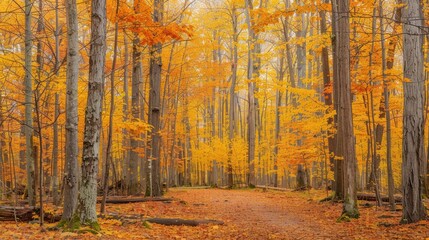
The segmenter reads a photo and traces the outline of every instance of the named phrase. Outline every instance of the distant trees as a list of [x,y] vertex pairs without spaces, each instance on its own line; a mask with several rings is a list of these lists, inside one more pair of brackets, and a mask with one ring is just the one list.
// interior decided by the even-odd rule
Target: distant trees
[[[425,217],[425,211],[421,199],[424,191],[427,163],[424,146],[424,128],[428,126],[424,110],[428,106],[424,62],[428,54],[424,47],[424,7],[418,0],[408,0],[399,5],[397,0],[329,1],[290,0],[197,1],[134,0],[130,5],[119,1],[109,1],[104,15],[104,0],[93,0],[92,6],[71,1],[46,0],[36,9],[30,0],[20,2],[5,0],[0,3],[0,130],[1,143],[0,174],[1,198],[17,190],[24,181],[30,205],[35,205],[36,190],[51,192],[57,205],[64,199],[63,222],[69,222],[77,215],[85,223],[97,221],[94,210],[97,184],[101,180],[106,195],[120,189],[125,194],[163,195],[162,186],[188,185],[239,186],[271,185],[304,189],[309,186],[333,188],[336,199],[344,200],[344,215],[357,217],[356,191],[366,189],[388,194],[394,209],[393,194],[402,187],[404,202],[403,222],[414,222]],[[26,14],[17,14],[4,7],[11,3]],[[403,53],[398,55],[399,43],[403,24]],[[19,157],[19,166],[12,162],[15,151]],[[106,31],[106,19],[111,22],[111,29]],[[110,84],[109,91],[103,92],[105,82]],[[82,175],[77,166],[82,156]],[[104,180],[98,172],[104,166]],[[84,25],[92,18],[91,29]],[[38,16],[38,26],[30,20]],[[32,142],[35,134],[40,140]],[[403,66],[398,59],[404,56]],[[78,194],[82,204],[78,207]]]

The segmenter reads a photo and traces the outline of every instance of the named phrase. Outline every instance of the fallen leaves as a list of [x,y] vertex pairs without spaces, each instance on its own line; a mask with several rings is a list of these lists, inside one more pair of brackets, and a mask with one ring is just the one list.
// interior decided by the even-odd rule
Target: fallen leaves
[[[157,202],[134,203],[119,205],[107,205],[107,212],[123,215],[140,215],[142,219],[152,217],[192,219],[214,219],[224,221],[225,225],[216,225],[212,224],[195,226],[166,226],[137,220],[129,223],[125,223],[117,219],[99,218],[99,223],[102,229],[99,235],[94,235],[90,233],[80,234],[55,231],[41,232],[38,224],[6,222],[0,222],[0,239],[130,239],[297,239],[427,239],[429,235],[429,221],[423,221],[416,224],[402,225],[398,224],[402,212],[391,212],[384,208],[360,208],[361,218],[344,223],[335,223],[341,212],[342,205],[329,202],[320,203],[316,200],[323,198],[326,192],[317,191],[295,192],[276,192],[270,191],[264,192],[258,189],[246,190],[190,189],[172,189],[166,196],[184,200],[167,203]],[[55,224],[47,224],[48,227]]]

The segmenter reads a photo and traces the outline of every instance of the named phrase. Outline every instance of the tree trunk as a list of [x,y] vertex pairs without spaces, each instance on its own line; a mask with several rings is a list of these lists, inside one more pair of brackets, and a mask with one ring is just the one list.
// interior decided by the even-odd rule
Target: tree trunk
[[32,77],[32,32],[31,28],[32,22],[32,9],[33,5],[30,0],[25,0],[25,64],[24,68],[25,72],[25,127],[26,149],[25,147],[27,178],[27,184],[28,198],[30,206],[35,206],[36,201],[35,184],[35,170],[33,154],[33,100]]
[[80,189],[78,212],[81,224],[89,226],[97,230],[99,229],[97,222],[96,206],[97,196],[97,174],[98,170],[101,121],[102,100],[103,90],[102,80],[104,76],[106,41],[106,0],[92,0],[91,15],[91,32],[88,89],[88,96],[85,114],[85,123],[83,147],[82,162],[82,173]]
[[[117,58],[118,40],[118,21],[116,21],[115,24],[114,42],[113,57],[112,68],[110,78],[110,107],[109,120],[108,135],[108,139],[106,151],[105,164],[105,173],[103,183],[104,183],[103,190],[103,200],[101,203],[100,212],[103,216],[105,212],[105,201],[107,197],[109,181],[109,174],[110,162],[113,162],[111,148],[112,150],[113,120],[113,116],[115,108],[115,84],[114,79],[115,81],[116,63]],[[118,17],[119,7],[119,0],[116,0],[116,17]]]
[[413,223],[426,218],[426,211],[422,201],[422,184],[424,180],[424,176],[422,176],[423,161],[426,161],[424,149],[424,81],[423,44],[423,16],[421,6],[419,0],[407,0],[404,2],[407,6],[402,9],[403,37],[404,79],[404,102],[403,145],[402,181],[403,201],[403,208],[402,223]]
[[388,185],[388,192],[390,209],[393,211],[396,209],[394,195],[394,190],[395,192],[393,173],[392,165],[391,146],[391,131],[389,95],[388,83],[386,79],[386,57],[385,42],[384,44],[385,38],[384,34],[383,11],[383,1],[381,0],[379,1],[380,29],[381,42],[382,60],[382,69],[383,87],[384,109],[386,124],[386,159],[387,163]]
[[337,69],[338,78],[334,82],[338,87],[334,88],[334,90],[338,89],[335,100],[338,105],[338,110],[337,114],[338,118],[338,127],[337,134],[339,146],[341,149],[341,157],[344,164],[344,195],[343,215],[354,218],[358,218],[359,214],[357,207],[356,182],[356,170],[355,139],[353,129],[351,93],[350,64],[350,43],[349,8],[349,0],[339,1],[334,0],[333,8],[333,12],[338,15],[338,24],[335,32],[336,48],[336,53],[334,57],[337,58],[336,64],[338,64]]
[[253,71],[255,63],[254,61],[255,55],[256,35],[252,28],[251,10],[253,10],[253,4],[252,0],[246,0],[245,5],[246,3],[246,23],[248,27],[248,64],[247,69],[248,91],[248,155],[248,163],[249,171],[247,174],[247,184],[249,187],[253,187],[256,185],[255,176],[255,166],[254,162],[255,158],[255,140],[256,116],[255,93],[254,95],[255,88],[255,84],[253,81]]
[[[140,118],[140,93],[142,77],[142,66],[141,57],[140,40],[137,34],[134,35],[133,43],[132,58],[133,58],[132,81],[131,111],[132,115],[133,121],[135,121]],[[139,192],[138,179],[138,167],[140,160],[138,153],[138,149],[140,145],[140,140],[139,142],[138,137],[135,133],[132,137],[131,135],[130,143],[129,156],[130,156],[129,163],[129,169],[128,194],[136,194]]]
[[[338,21],[339,19],[337,7],[338,9],[337,0],[332,0],[332,23],[333,35],[332,40],[333,62],[333,88],[334,110],[338,112],[334,117],[333,122],[337,130],[338,128],[338,114],[339,110],[338,101],[339,96],[338,95],[339,90],[338,88],[339,84],[337,84],[338,80],[340,79],[339,75],[338,58],[341,53],[338,49]],[[342,150],[340,144],[341,142],[338,135],[338,130],[333,136],[334,148],[334,173],[335,185],[334,183],[335,198],[340,200],[344,199],[344,180],[343,176],[344,168],[344,161],[335,157],[338,157],[342,155]]]
[[227,179],[227,184],[229,188],[233,188],[233,183],[232,160],[232,142],[234,138],[237,127],[235,122],[236,118],[235,97],[235,87],[237,79],[238,49],[237,50],[238,38],[238,17],[236,11],[235,4],[232,10],[232,15],[233,39],[231,71],[232,72],[230,89],[229,90],[229,142],[230,140],[229,147],[229,153],[227,171],[228,176]]
[[[150,81],[149,110],[149,122],[153,128],[151,134],[150,169],[151,173],[151,195],[156,197],[162,195],[161,176],[160,139],[161,141],[160,132],[160,104],[162,61],[161,55],[162,55],[162,43],[158,43],[151,47],[150,66]],[[164,0],[154,0],[154,5],[153,21],[162,24],[163,16]]]
[[66,136],[65,143],[66,147],[65,169],[63,185],[64,189],[64,208],[62,220],[66,221],[70,221],[77,207],[78,185],[78,105],[78,87],[79,65],[78,25],[76,0],[71,0],[66,2],[67,22],[68,28],[67,32],[68,40],[67,58],[66,103]]
[[[58,149],[58,120],[60,112],[59,105],[59,94],[55,93],[54,121],[53,126],[53,138],[52,161],[52,188],[53,204],[58,206],[60,201],[59,199],[58,186],[59,188],[58,175],[58,158],[59,154]],[[60,60],[60,38],[59,15],[59,0],[56,0],[55,3],[55,73],[57,77],[59,76]]]
[[59,196],[58,189],[59,185],[58,180],[58,131],[58,120],[60,112],[59,107],[59,95],[57,92],[55,95],[55,108],[54,112],[55,116],[53,127],[53,140],[52,161],[53,174],[52,185],[52,189],[53,201],[54,205],[59,205]]
[[[329,107],[327,111],[328,113],[333,110],[332,94],[325,90],[330,88],[332,84],[331,80],[331,76],[329,64],[329,53],[327,47],[323,47],[322,50],[321,55],[322,69],[323,75],[324,97],[324,101],[325,105]],[[334,134],[336,134],[331,132],[333,131],[328,131],[328,151],[330,170],[334,170],[333,168],[335,160],[334,154],[335,150],[335,143]],[[321,17],[320,24],[321,34],[327,34],[327,26],[326,11],[324,10],[320,12],[320,19]],[[330,116],[327,120],[328,125],[334,124],[334,118]],[[327,162],[325,162],[325,166],[326,170],[325,175],[327,176],[328,172],[327,171]],[[324,0],[324,3],[328,3],[330,0]],[[326,176],[326,181],[328,180]]]
[[[128,75],[128,60],[129,56],[128,45],[128,38],[124,30],[124,76],[123,74],[124,79],[123,92],[124,90],[123,105],[123,122],[127,122],[129,119],[129,92],[128,82],[129,84]],[[122,173],[122,184],[123,194],[128,191],[129,175],[130,154],[130,150],[126,150],[130,143],[129,134],[127,130],[123,128],[122,133],[123,134],[122,141],[122,145],[125,149],[123,152]]]

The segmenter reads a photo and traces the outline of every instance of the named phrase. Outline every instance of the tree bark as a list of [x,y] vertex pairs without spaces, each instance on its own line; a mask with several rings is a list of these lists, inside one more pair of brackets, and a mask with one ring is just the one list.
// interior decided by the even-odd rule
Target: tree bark
[[[114,79],[115,81],[116,63],[117,59],[118,39],[118,22],[116,19],[115,25],[114,42],[113,57],[112,68],[110,78],[110,108],[109,119],[108,136],[108,140],[106,149],[105,168],[105,173],[103,183],[104,183],[103,190],[103,200],[101,203],[100,212],[103,216],[105,212],[105,201],[107,197],[108,190],[109,174],[110,162],[113,162],[111,149],[112,149],[113,125],[113,116],[115,108],[115,84]],[[116,17],[118,17],[119,7],[119,0],[116,0]]]
[[390,109],[390,105],[388,83],[386,79],[386,67],[387,69],[386,60],[386,56],[384,28],[383,13],[383,1],[379,0],[380,30],[381,41],[382,61],[382,69],[383,87],[384,109],[386,124],[386,159],[387,163],[388,185],[388,194],[389,200],[390,210],[395,211],[396,207],[395,205],[394,192],[395,191],[393,173],[392,165],[391,146],[391,128]]
[[58,189],[59,185],[58,180],[58,155],[59,157],[58,150],[58,120],[60,112],[59,107],[59,95],[57,92],[55,95],[55,108],[54,112],[55,116],[53,127],[53,139],[52,160],[53,176],[52,183],[52,189],[53,201],[54,205],[59,205],[59,194]]
[[421,6],[419,0],[407,0],[403,2],[407,5],[402,9],[403,35],[404,84],[403,148],[402,179],[403,205],[402,223],[412,223],[426,218],[426,211],[422,201],[422,185],[425,176],[422,176],[423,161],[426,161],[424,149],[424,80],[423,45],[423,16]]
[[353,130],[352,109],[351,87],[350,70],[350,45],[349,6],[349,0],[340,1],[334,0],[333,11],[338,17],[337,28],[335,32],[336,48],[336,53],[333,57],[337,58],[337,71],[338,77],[334,82],[335,85],[334,90],[338,90],[333,101],[337,101],[338,109],[337,115],[338,123],[337,136],[341,154],[339,157],[341,157],[344,165],[344,171],[343,175],[344,181],[344,195],[343,215],[354,218],[360,217],[357,207],[356,182],[356,170],[355,139]]
[[[132,76],[132,83],[131,110],[133,121],[135,121],[140,118],[140,93],[142,77],[142,66],[141,57],[140,40],[137,34],[134,35],[133,44],[132,57],[133,61]],[[131,136],[130,142],[129,157],[130,155],[129,164],[129,173],[128,190],[128,194],[135,194],[139,192],[138,181],[138,166],[140,159],[138,152],[140,141],[136,139],[138,136]]]
[[33,153],[33,101],[32,66],[32,32],[31,28],[32,22],[32,11],[33,3],[29,0],[25,0],[25,63],[24,67],[25,73],[25,80],[24,78],[25,86],[25,128],[26,148],[25,148],[27,176],[27,187],[29,204],[34,207],[36,202],[35,181],[35,171]]
[[104,77],[106,42],[106,0],[92,0],[91,13],[91,36],[89,68],[88,91],[88,95],[85,116],[85,123],[83,147],[82,162],[82,175],[81,179],[78,212],[81,225],[88,225],[96,230],[100,228],[97,223],[96,205],[97,197],[97,178],[99,158],[100,133],[101,127],[101,116],[103,88],[102,81]]
[[[162,196],[161,176],[160,139],[161,141],[160,130],[160,104],[162,63],[162,43],[158,43],[151,47],[150,66],[150,76],[149,115],[149,122],[153,128],[151,134],[150,166],[149,171],[151,171],[151,196]],[[162,25],[163,17],[164,0],[154,0],[154,7],[153,18],[154,22]]]
[[67,146],[66,151],[64,181],[64,208],[62,220],[69,221],[72,217],[77,208],[78,185],[78,104],[78,87],[79,65],[78,27],[76,0],[71,0],[66,2],[67,26],[68,26],[67,31],[68,38],[67,57],[66,104],[66,122],[65,126],[66,130],[66,134],[65,145]]
[[229,188],[233,188],[232,155],[232,142],[235,136],[235,131],[236,133],[237,128],[235,120],[236,120],[235,94],[235,89],[237,78],[238,51],[237,47],[238,41],[238,17],[236,11],[236,6],[234,5],[232,9],[232,13],[231,13],[233,33],[232,52],[232,56],[231,71],[232,73],[231,78],[231,82],[229,92],[229,151],[227,171],[227,184]]
[[249,171],[247,174],[247,184],[249,187],[253,187],[256,185],[255,176],[255,166],[254,162],[255,158],[255,146],[256,130],[255,132],[256,124],[256,116],[255,93],[254,95],[255,87],[255,83],[253,79],[255,64],[257,64],[254,59],[256,54],[255,52],[256,38],[256,34],[253,30],[251,15],[251,10],[253,10],[253,0],[246,0],[245,4],[246,6],[245,15],[246,13],[246,22],[248,29],[248,63],[247,70],[248,92],[248,152],[248,163]]
[[[338,22],[339,18],[338,11],[338,5],[336,0],[332,0],[332,23],[333,35],[332,40],[333,62],[333,88],[334,110],[339,112],[339,100],[334,100],[339,98],[338,94],[339,90],[338,88],[339,84],[337,84],[338,80],[340,79],[339,74],[338,60],[340,53],[338,47]],[[335,185],[334,183],[335,198],[340,200],[344,199],[344,177],[343,179],[344,167],[343,160],[334,157],[342,156],[342,149],[340,145],[341,142],[338,135],[338,131],[333,135],[334,148],[335,150],[333,155],[334,159],[334,173]],[[338,113],[334,117],[333,122],[337,130],[338,128]]]
[[[129,92],[128,65],[129,52],[128,47],[128,38],[124,30],[124,76],[123,74],[124,79],[123,92],[124,90],[123,105],[123,122],[127,122],[129,119]],[[124,192],[122,193],[128,192],[129,176],[130,152],[130,150],[125,149],[129,146],[130,142],[128,130],[124,129],[122,131],[123,136],[122,141],[122,145],[124,148],[123,154],[122,175],[123,186],[122,187]]]

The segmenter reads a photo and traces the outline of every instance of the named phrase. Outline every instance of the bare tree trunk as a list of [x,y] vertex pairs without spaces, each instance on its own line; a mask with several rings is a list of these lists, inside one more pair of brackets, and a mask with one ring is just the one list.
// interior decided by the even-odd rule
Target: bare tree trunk
[[[376,201],[378,207],[382,205],[379,182],[380,177],[379,175],[380,155],[377,153],[378,147],[376,146],[381,144],[382,136],[382,130],[379,126],[378,130],[375,123],[374,102],[373,91],[370,91],[368,100],[369,112],[369,126],[371,126],[370,137],[371,135],[372,145],[371,153],[372,159],[372,169],[370,177],[370,184],[374,186],[375,196],[376,194]],[[373,79],[372,69],[371,68],[373,64],[373,59],[372,55],[374,52],[375,39],[376,29],[376,1],[374,1],[373,11],[372,30],[372,39],[371,50],[369,54],[369,65],[370,69],[369,73],[370,85],[372,86],[376,85]]]
[[233,44],[232,42],[233,48],[231,70],[232,71],[231,82],[229,93],[229,135],[229,142],[230,140],[228,163],[227,169],[228,175],[227,180],[227,184],[229,188],[233,187],[232,157],[232,141],[235,136],[235,131],[236,133],[237,127],[235,121],[236,117],[235,100],[235,87],[237,79],[238,49],[237,50],[238,36],[238,17],[236,11],[235,4],[232,9],[232,13],[231,18],[232,18],[233,36]]
[[[333,88],[334,110],[338,111],[334,118],[334,124],[337,129],[338,127],[338,122],[339,100],[334,100],[339,98],[338,94],[339,90],[338,88],[339,84],[336,84],[340,78],[339,76],[338,57],[341,53],[338,49],[338,22],[339,18],[338,11],[338,5],[336,0],[331,0],[332,4],[332,22],[333,36],[332,40],[333,62]],[[344,180],[343,176],[344,170],[344,161],[337,158],[334,161],[334,176],[335,182],[334,186],[335,196],[336,199],[343,200],[345,195],[344,190]],[[338,130],[334,137],[335,147],[334,156],[342,156],[342,149],[340,145],[341,142],[338,135]]]
[[[149,123],[153,126],[151,137],[150,172],[152,172],[151,187],[151,196],[162,196],[161,176],[160,139],[160,132],[159,134],[160,126],[160,96],[162,64],[162,43],[158,43],[151,47],[150,70],[150,76],[149,115]],[[154,22],[161,23],[162,25],[163,17],[164,0],[154,0],[154,9],[153,18]]]
[[92,0],[91,15],[91,32],[88,89],[88,96],[85,114],[85,123],[83,147],[82,162],[82,174],[80,188],[78,212],[80,219],[80,224],[89,226],[94,229],[98,230],[99,228],[97,221],[96,205],[97,197],[97,176],[98,170],[101,121],[102,100],[103,90],[102,80],[104,76],[106,41],[106,0]]
[[379,0],[380,30],[381,41],[382,61],[382,69],[383,87],[384,109],[386,124],[386,155],[388,178],[388,192],[390,209],[393,211],[396,209],[394,195],[395,188],[394,187],[394,182],[392,165],[391,146],[391,125],[390,112],[389,95],[388,83],[386,79],[386,55],[384,30],[383,13],[383,1]]
[[248,161],[249,171],[247,174],[247,184],[250,188],[256,186],[255,175],[255,166],[254,162],[255,158],[255,140],[256,116],[256,112],[255,97],[254,93],[255,89],[255,83],[253,82],[255,50],[256,38],[255,33],[252,28],[251,17],[251,10],[253,10],[253,0],[246,0],[245,4],[246,6],[245,15],[246,13],[246,21],[248,28],[248,64],[247,69],[248,91],[248,150]]
[[[39,159],[35,160],[39,162],[39,193],[40,215],[39,222],[41,227],[43,227],[44,221],[43,199],[44,187],[43,157],[43,145],[42,124],[40,104],[42,104],[41,100],[42,101],[40,92],[41,82],[42,84],[43,65],[44,63],[42,54],[43,50],[43,44],[40,37],[37,42],[37,62],[38,66],[37,71],[37,82],[35,98],[35,109],[37,128],[39,148]],[[43,15],[43,4],[42,0],[39,0],[39,12],[37,30],[37,34],[40,36],[44,28]]]
[[76,0],[71,0],[66,2],[67,22],[68,27],[67,33],[68,39],[67,60],[66,107],[66,134],[65,145],[67,146],[66,151],[65,169],[63,185],[64,191],[64,209],[62,217],[62,221],[70,221],[77,207],[78,185],[78,113],[78,87],[79,65],[78,27]]
[[55,116],[53,127],[53,150],[52,154],[53,164],[52,162],[53,174],[52,187],[53,201],[54,205],[59,205],[59,196],[58,189],[59,185],[58,180],[58,120],[60,111],[59,108],[59,95],[57,92],[55,95],[55,108],[54,112]]
[[[105,166],[105,173],[103,183],[104,183],[103,190],[103,197],[100,208],[100,213],[103,215],[105,212],[105,206],[108,190],[109,174],[110,162],[113,162],[112,153],[111,149],[112,149],[113,120],[113,116],[115,108],[115,84],[114,79],[115,81],[116,63],[117,58],[118,40],[118,21],[116,21],[115,24],[114,47],[113,52],[113,57],[112,68],[110,78],[110,109],[109,118],[108,139],[106,151]],[[119,8],[119,0],[116,0],[116,16],[118,16]]]
[[[276,96],[275,117],[275,127],[274,138],[275,142],[274,151],[274,164],[275,168],[277,168],[278,160],[278,155],[279,149],[278,145],[280,141],[280,108],[282,105],[282,92],[279,88],[276,91]],[[281,51],[280,53],[279,68],[277,71],[277,79],[279,83],[283,82],[284,78],[284,59],[285,57],[284,50],[279,50]],[[278,187],[278,176],[277,169],[274,170],[276,170],[274,178],[274,187]]]
[[[128,38],[124,30],[124,84],[123,89],[124,93],[123,102],[123,122],[127,122],[129,119],[129,89],[128,85],[129,81],[128,76],[128,60],[129,56],[128,45]],[[123,151],[122,174],[122,188],[124,191],[128,191],[129,175],[130,153],[128,149]],[[124,148],[129,147],[130,142],[129,141],[129,134],[127,130],[123,128],[122,134],[123,132],[122,145]]]
[[[140,40],[136,33],[133,40],[133,49],[132,56],[133,60],[132,79],[132,87],[131,106],[131,110],[133,121],[135,121],[140,118],[140,93],[142,77],[142,66],[141,57]],[[141,142],[135,138],[138,136],[132,136],[130,140],[129,167],[128,194],[136,194],[139,192],[138,179],[138,167],[140,160],[138,153],[138,149]]]
[[[321,57],[323,77],[323,82],[325,90],[331,87],[332,82],[331,81],[331,76],[329,64],[329,53],[327,47],[323,47],[322,50]],[[333,169],[335,159],[334,155],[335,151],[335,143],[334,134],[329,130],[328,139],[328,148],[329,164],[332,171]],[[321,17],[320,24],[321,34],[327,34],[327,26],[326,11],[324,10],[320,12],[320,19]],[[333,110],[332,108],[333,102],[332,98],[332,94],[327,91],[324,91],[324,104],[330,108],[327,111],[331,112]],[[327,121],[328,125],[332,125],[334,122],[334,117],[329,117]],[[328,173],[327,168],[328,164],[325,160],[325,171],[326,169],[325,175],[327,176]],[[324,0],[324,3],[328,3],[330,0]],[[327,177],[325,180],[327,181]]]
[[404,81],[404,103],[403,146],[402,180],[403,202],[403,208],[402,223],[412,223],[426,218],[426,211],[422,201],[422,186],[425,176],[422,176],[423,161],[426,161],[424,149],[424,75],[423,48],[423,16],[421,6],[419,0],[407,0],[403,2],[408,6],[402,9],[403,35],[404,78],[408,81]]
[[35,206],[36,201],[35,184],[35,171],[33,153],[33,110],[33,100],[32,77],[32,68],[31,64],[32,60],[32,37],[31,27],[32,9],[33,5],[30,0],[25,0],[25,64],[24,68],[25,72],[25,126],[26,148],[25,155],[26,153],[27,183],[28,198],[30,206]]
[[[54,119],[53,128],[53,138],[52,161],[52,191],[53,201],[54,205],[59,205],[60,200],[59,199],[58,189],[59,185],[58,180],[58,120],[60,112],[59,107],[59,95],[57,92],[55,95]],[[59,15],[59,0],[56,0],[55,3],[55,73],[57,77],[59,76],[60,60],[60,38]]]
[[338,15],[338,20],[337,31],[335,31],[336,51],[335,57],[337,58],[336,64],[338,64],[337,69],[338,77],[334,82],[338,87],[333,89],[338,91],[334,100],[338,105],[338,134],[337,134],[339,146],[341,147],[341,155],[338,157],[342,157],[344,164],[344,196],[343,215],[354,218],[360,217],[357,207],[356,180],[356,170],[355,139],[353,129],[351,93],[350,64],[350,43],[349,8],[349,0],[338,1],[334,0],[333,8],[333,12]]

